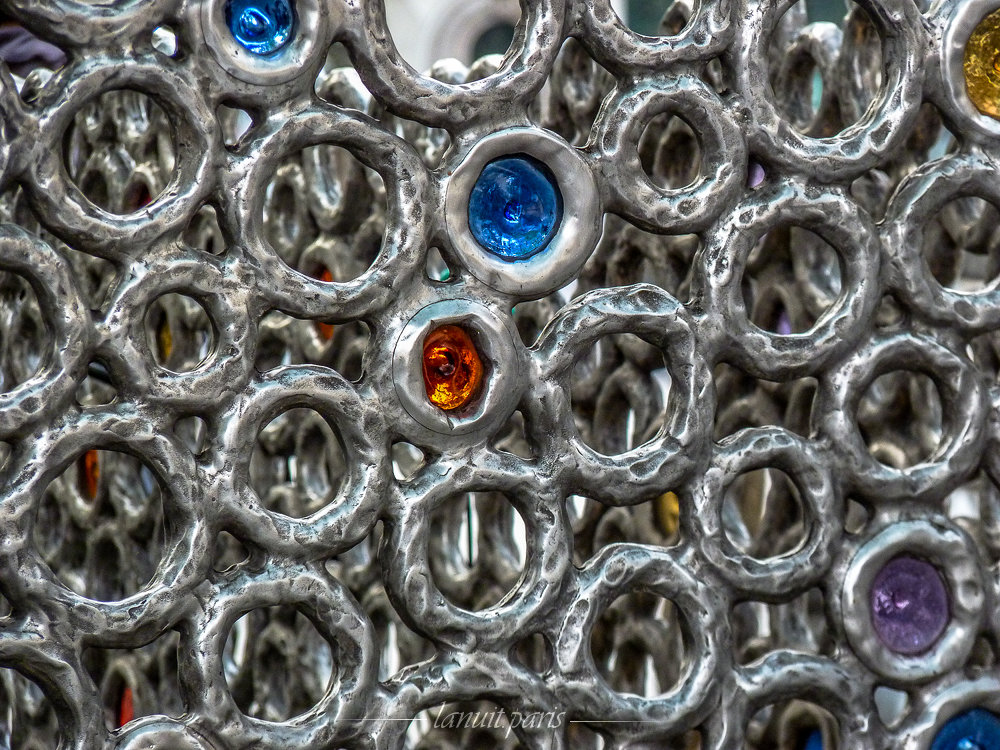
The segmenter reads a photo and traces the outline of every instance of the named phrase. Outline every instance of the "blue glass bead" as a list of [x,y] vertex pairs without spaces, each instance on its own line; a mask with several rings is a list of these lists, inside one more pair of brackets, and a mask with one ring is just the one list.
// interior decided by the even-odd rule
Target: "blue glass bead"
[[930,750],[994,750],[1000,747],[1000,717],[986,709],[976,708],[954,716],[938,731]]
[[822,734],[820,730],[813,730],[808,737],[803,750],[824,750]]
[[504,260],[511,262],[526,259],[543,250],[556,234],[562,219],[562,199],[554,177],[545,165],[531,157],[523,154],[496,159],[485,166],[470,194],[468,214],[470,229],[480,245]]
[[225,15],[226,23],[237,42],[249,51],[257,55],[266,55],[276,52],[288,42],[292,35],[295,18],[291,0],[231,0],[226,4]]

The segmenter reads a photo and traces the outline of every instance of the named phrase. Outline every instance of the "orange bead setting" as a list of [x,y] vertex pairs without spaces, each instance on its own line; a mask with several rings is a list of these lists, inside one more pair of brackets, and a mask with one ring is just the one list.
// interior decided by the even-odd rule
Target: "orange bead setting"
[[466,406],[478,395],[483,379],[483,364],[475,344],[467,331],[456,325],[444,325],[433,330],[426,336],[423,346],[423,375],[427,396],[431,403],[444,411],[452,411]]

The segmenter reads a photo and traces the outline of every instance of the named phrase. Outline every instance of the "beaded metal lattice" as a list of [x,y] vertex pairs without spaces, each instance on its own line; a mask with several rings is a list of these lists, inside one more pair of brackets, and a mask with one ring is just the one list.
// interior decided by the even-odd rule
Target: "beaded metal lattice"
[[[0,748],[457,748],[908,748],[993,747],[999,701],[997,571],[1000,548],[998,212],[998,122],[979,112],[965,85],[997,86],[988,34],[967,57],[966,41],[1000,1],[857,0],[843,25],[806,24],[804,2],[677,0],[656,39],[632,34],[604,0],[526,0],[509,55],[415,72],[396,53],[379,0],[118,0],[2,0],[0,8],[68,57],[60,71],[35,70],[22,85],[0,73],[0,445],[4,446],[0,496]],[[476,240],[483,206],[469,205],[481,175],[511,156],[532,176],[539,241],[504,258]],[[435,387],[462,391],[441,409],[428,399]],[[516,229],[523,205],[491,207]]]

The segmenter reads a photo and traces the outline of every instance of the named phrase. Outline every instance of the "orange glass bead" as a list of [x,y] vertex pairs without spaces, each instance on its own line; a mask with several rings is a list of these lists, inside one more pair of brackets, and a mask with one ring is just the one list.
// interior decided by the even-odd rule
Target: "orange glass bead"
[[125,686],[122,691],[118,709],[117,722],[118,727],[123,726],[134,719],[134,708],[132,691],[130,687]]
[[461,327],[454,325],[444,325],[430,332],[424,340],[423,351],[423,375],[428,398],[435,406],[448,411],[460,408],[468,404],[477,394],[483,379],[483,365],[478,351],[470,335]]
[[84,453],[79,462],[80,486],[87,499],[93,500],[97,497],[100,473],[99,456],[98,450],[90,449]]
[[[335,326],[324,322],[316,322],[316,328],[321,338],[327,341],[333,338]],[[316,277],[319,280],[328,283],[333,282],[333,276],[331,271],[327,267],[322,267]]]

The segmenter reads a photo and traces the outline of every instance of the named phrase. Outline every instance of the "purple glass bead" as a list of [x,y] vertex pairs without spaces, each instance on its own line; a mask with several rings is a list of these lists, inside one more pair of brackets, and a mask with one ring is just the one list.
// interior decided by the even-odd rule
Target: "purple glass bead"
[[884,566],[875,577],[870,596],[872,622],[878,636],[889,649],[903,655],[914,655],[928,650],[942,634],[951,616],[947,591],[939,571],[928,562],[908,556],[901,556],[893,559]]

